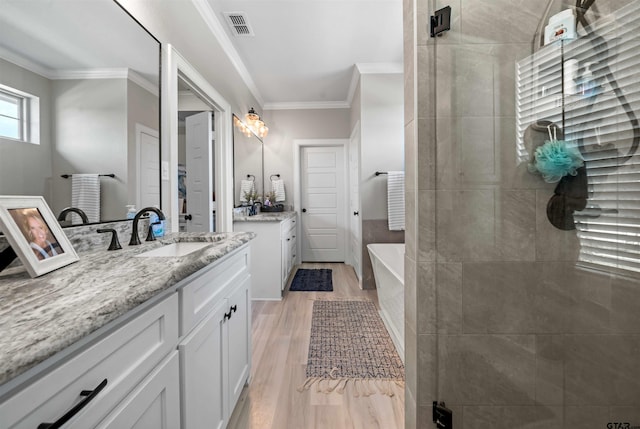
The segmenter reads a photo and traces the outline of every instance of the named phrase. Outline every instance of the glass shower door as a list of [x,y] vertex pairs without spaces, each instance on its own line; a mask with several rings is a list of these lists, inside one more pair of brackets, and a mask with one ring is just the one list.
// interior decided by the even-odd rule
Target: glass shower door
[[[451,2],[429,1],[427,17],[448,4],[452,7],[451,29],[440,37],[417,40],[417,145],[418,163],[416,249],[416,341],[418,374],[416,383],[417,427],[426,427],[432,402],[446,402],[456,428],[599,428],[640,426],[640,159],[636,153],[640,131],[640,1],[559,1],[462,0]],[[550,17],[568,8],[577,23],[577,37],[540,44]]]

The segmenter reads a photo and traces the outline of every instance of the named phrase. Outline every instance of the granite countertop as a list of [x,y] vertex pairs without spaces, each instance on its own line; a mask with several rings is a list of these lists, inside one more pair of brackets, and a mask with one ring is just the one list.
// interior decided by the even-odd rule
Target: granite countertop
[[292,211],[284,211],[282,212],[274,212],[260,213],[254,216],[234,215],[233,222],[278,222],[283,221],[296,216],[298,212]]
[[[221,258],[255,237],[255,233],[175,233],[153,242],[145,242],[137,246],[123,245],[123,249],[115,251],[98,250],[80,254],[80,260],[72,264],[37,278],[30,278],[23,266],[8,268],[0,274],[0,386],[153,297],[170,288],[185,278]],[[211,242],[212,244],[182,257],[133,257],[151,249],[179,241]]]

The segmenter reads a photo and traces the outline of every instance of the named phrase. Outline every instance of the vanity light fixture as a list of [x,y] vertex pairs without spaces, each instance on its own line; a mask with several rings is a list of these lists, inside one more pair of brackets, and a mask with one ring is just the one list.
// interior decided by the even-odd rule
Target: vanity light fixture
[[255,111],[252,106],[249,111],[245,116],[247,122],[247,126],[258,136],[263,139],[268,133],[269,129],[261,119],[260,117]]

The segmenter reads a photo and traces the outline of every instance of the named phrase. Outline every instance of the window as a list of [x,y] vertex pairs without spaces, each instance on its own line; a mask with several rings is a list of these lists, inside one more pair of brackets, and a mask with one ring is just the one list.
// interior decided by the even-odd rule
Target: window
[[23,92],[0,84],[0,138],[12,139],[37,144],[39,143],[39,98]]

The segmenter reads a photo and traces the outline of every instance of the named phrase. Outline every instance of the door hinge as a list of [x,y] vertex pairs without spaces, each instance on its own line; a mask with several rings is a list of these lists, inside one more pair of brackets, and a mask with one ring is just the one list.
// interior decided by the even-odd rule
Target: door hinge
[[453,429],[452,416],[452,410],[447,408],[444,402],[433,401],[433,421],[438,429]]
[[436,11],[430,20],[430,33],[431,37],[441,36],[443,32],[450,30],[451,16],[451,6],[447,6],[443,8]]

